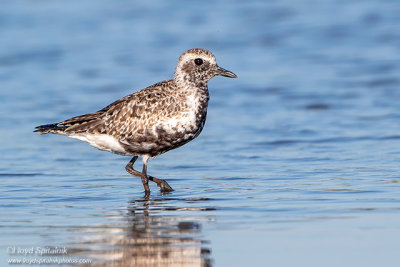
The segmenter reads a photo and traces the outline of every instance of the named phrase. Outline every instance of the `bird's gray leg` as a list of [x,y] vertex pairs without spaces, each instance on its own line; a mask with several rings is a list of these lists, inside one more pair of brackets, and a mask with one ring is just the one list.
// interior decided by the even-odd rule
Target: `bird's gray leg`
[[127,172],[131,174],[136,176],[141,177],[141,173],[133,169],[133,166],[135,162],[138,158],[138,156],[134,156],[126,166],[125,168]]
[[[142,176],[143,174],[147,177],[147,183],[149,179],[150,180],[156,183],[160,188],[161,192],[170,192],[174,190],[168,185],[168,183],[164,180],[160,179],[147,175],[147,166],[148,156],[143,156],[143,167]],[[142,182],[143,180],[143,175],[142,177]]]
[[[173,191],[173,190],[165,180],[160,179],[147,175],[148,179],[151,181],[155,182],[160,188],[161,192],[169,192]],[[135,162],[138,158],[138,156],[136,156],[131,159],[131,160],[126,166],[125,168],[127,172],[133,175],[140,177],[142,177],[142,173],[133,169],[133,166]]]
[[[148,178],[146,173],[147,169],[147,160],[148,158],[145,159],[144,157],[143,162],[143,171],[142,173],[137,171],[133,169],[133,165],[138,158],[138,156],[134,156],[126,166],[125,168],[127,172],[131,174],[136,176],[141,177],[142,181],[145,191],[145,195],[149,195],[150,191],[148,184]],[[144,172],[144,176],[143,174]]]
[[145,191],[145,195],[149,195],[150,194],[150,190],[148,184],[149,179],[147,175],[147,168],[148,156],[144,156],[142,157],[143,161],[143,166],[142,173],[141,177],[142,181]]

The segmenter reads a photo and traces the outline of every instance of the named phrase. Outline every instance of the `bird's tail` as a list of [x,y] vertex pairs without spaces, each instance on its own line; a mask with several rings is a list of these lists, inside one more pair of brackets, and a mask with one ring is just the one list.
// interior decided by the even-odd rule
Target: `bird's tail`
[[36,130],[33,132],[38,132],[42,134],[58,134],[62,133],[65,129],[67,127],[63,126],[59,126],[58,122],[53,124],[51,124],[43,125],[35,127]]

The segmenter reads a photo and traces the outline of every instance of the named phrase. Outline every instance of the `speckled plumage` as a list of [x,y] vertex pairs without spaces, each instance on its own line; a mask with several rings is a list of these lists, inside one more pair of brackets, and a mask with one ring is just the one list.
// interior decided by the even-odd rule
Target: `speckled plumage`
[[197,137],[203,129],[206,117],[209,95],[207,84],[208,80],[217,75],[221,75],[233,78],[237,77],[233,73],[218,67],[214,55],[209,51],[202,49],[191,49],[180,55],[173,79],[155,84],[118,100],[97,112],[75,117],[58,123],[39,126],[36,131],[45,134],[50,133],[63,135],[85,141],[99,149],[122,155],[142,156],[146,165],[148,157],[154,157],[183,145]]

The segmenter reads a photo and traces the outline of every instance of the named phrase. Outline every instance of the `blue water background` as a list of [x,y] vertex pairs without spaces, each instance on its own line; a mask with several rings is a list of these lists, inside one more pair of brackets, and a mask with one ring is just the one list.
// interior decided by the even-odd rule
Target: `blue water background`
[[[400,212],[400,2],[396,0],[373,0],[189,1],[2,1],[0,12],[0,265],[5,266],[10,258],[24,258],[6,251],[10,247],[68,247],[68,257],[92,259],[100,266],[113,262],[115,266],[160,264],[169,266],[399,266]],[[59,136],[41,136],[31,132],[36,125],[61,121],[70,117],[99,110],[113,101],[156,82],[171,78],[179,55],[192,47],[207,48],[215,54],[219,65],[236,73],[239,79],[215,78],[209,82],[211,98],[205,130],[195,141],[150,161],[148,173],[167,180],[176,191],[162,196],[154,185],[149,199],[144,198],[140,179],[125,173],[124,166],[130,159],[97,150],[84,143]]]

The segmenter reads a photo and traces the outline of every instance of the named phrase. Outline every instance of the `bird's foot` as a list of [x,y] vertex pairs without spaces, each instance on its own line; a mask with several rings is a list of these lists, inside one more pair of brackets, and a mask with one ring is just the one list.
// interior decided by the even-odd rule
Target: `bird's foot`
[[158,187],[160,187],[160,191],[164,193],[166,192],[170,192],[174,191],[170,185],[164,180],[153,177],[150,178],[150,179],[157,184]]
[[162,182],[158,184],[157,184],[160,188],[161,192],[170,192],[174,191],[165,180],[161,180]]

